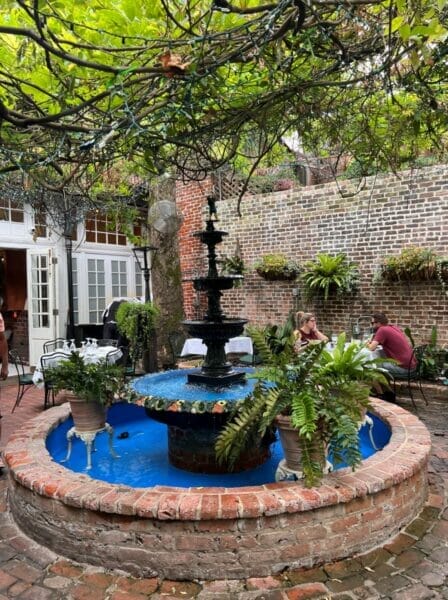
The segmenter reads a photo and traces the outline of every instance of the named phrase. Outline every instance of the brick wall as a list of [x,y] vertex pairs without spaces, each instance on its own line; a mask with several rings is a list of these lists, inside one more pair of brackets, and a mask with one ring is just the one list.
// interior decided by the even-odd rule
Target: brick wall
[[[282,252],[301,262],[313,259],[318,252],[344,252],[359,265],[362,276],[361,288],[355,296],[344,301],[331,299],[325,304],[309,305],[302,297],[299,282],[266,282],[250,269],[246,275],[243,287],[224,293],[222,304],[227,316],[244,316],[255,324],[282,323],[290,311],[301,309],[313,310],[317,314],[320,328],[327,332],[349,331],[356,317],[377,310],[385,311],[391,321],[403,327],[409,326],[418,342],[428,340],[432,325],[437,324],[440,343],[448,343],[448,297],[444,295],[438,283],[423,283],[407,284],[391,283],[373,284],[373,274],[385,256],[399,253],[404,246],[415,245],[433,249],[438,253],[448,255],[448,166],[441,165],[416,171],[406,171],[401,174],[367,178],[362,190],[347,197],[341,197],[340,189],[346,195],[357,191],[352,181],[332,183],[263,195],[245,197],[241,205],[241,218],[237,213],[237,199],[221,200],[217,203],[220,228],[230,233],[218,248],[219,254],[233,255],[238,239],[246,266],[250,268],[257,258],[268,252]],[[178,194],[177,201],[185,216],[180,242],[182,264],[189,268],[203,264],[204,252],[197,240],[191,237],[192,226],[203,228],[206,213],[204,186],[190,185]],[[183,288],[186,315],[194,313],[192,298]]]
[[22,359],[27,363],[29,359],[28,330],[28,312],[20,310],[10,310],[3,313],[5,324],[5,329],[12,329],[12,338],[9,343],[9,347],[17,350]]

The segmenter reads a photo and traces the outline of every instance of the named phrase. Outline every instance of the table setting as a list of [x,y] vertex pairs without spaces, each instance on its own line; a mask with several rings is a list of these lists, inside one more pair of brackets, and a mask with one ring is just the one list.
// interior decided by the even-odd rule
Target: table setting
[[56,366],[62,360],[69,357],[72,352],[78,352],[83,358],[86,364],[98,363],[102,359],[108,357],[108,361],[113,362],[117,362],[122,356],[122,351],[115,346],[110,345],[104,346],[99,346],[97,338],[87,338],[81,342],[81,346],[77,347],[74,339],[69,339],[65,340],[61,348],[48,353],[42,354],[37,363],[33,376],[33,383],[40,388],[44,386],[44,376],[42,368],[42,357],[45,357],[46,367]]

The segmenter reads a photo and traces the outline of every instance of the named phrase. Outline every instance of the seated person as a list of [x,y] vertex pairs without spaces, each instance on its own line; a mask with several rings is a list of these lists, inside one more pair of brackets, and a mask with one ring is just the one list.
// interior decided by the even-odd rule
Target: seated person
[[383,313],[373,313],[371,324],[374,330],[374,334],[372,340],[366,344],[367,348],[373,352],[380,344],[386,357],[394,359],[398,364],[385,362],[382,366],[395,377],[406,378],[410,367],[411,373],[416,367],[416,362],[410,342],[402,330],[397,326],[389,324],[387,316]]
[[311,340],[316,340],[328,342],[328,337],[318,330],[315,316],[311,313],[307,313],[300,311],[296,313],[296,320],[297,328],[294,332],[295,337],[301,342],[301,345],[307,344]]
[[[409,369],[412,372],[416,367],[416,360],[414,356],[412,347],[408,339],[404,333],[399,327],[389,324],[387,316],[383,313],[378,312],[373,314],[371,323],[374,330],[374,334],[372,340],[366,343],[367,348],[372,351],[376,350],[380,344],[386,357],[393,359],[398,362],[394,363],[384,362],[381,366],[389,372],[393,377],[402,378],[407,378]],[[374,387],[382,399],[395,402],[395,394],[390,390],[383,391],[378,384]]]

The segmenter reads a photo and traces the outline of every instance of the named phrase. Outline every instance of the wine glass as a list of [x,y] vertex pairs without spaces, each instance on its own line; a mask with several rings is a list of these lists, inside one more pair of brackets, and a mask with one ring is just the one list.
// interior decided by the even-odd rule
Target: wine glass
[[76,348],[75,339],[71,339],[70,342],[71,342],[69,348],[71,352],[75,352],[76,350]]
[[64,340],[62,350],[65,352],[69,352],[70,348],[69,347],[68,339]]

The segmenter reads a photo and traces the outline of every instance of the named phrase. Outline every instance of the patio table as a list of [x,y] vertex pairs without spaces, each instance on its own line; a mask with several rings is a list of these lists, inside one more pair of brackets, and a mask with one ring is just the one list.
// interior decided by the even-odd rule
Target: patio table
[[[85,363],[90,364],[96,363],[105,358],[111,352],[113,352],[113,357],[114,362],[118,361],[121,358],[122,354],[121,350],[114,346],[101,346],[94,348],[77,348],[76,351],[82,355]],[[61,355],[61,354],[68,358],[72,354],[70,350],[60,349],[52,353],[43,354],[39,359],[33,374],[33,382],[37,387],[42,388],[44,384],[44,377],[41,365],[41,360],[42,356],[49,357],[51,360],[51,354],[55,355],[54,361],[49,361],[50,366],[56,366],[60,361],[65,359]]]
[[[229,339],[229,340],[225,345],[225,350],[226,354],[234,353],[237,354],[253,354],[253,348],[252,339],[247,336],[238,336]],[[181,352],[181,356],[196,355],[206,355],[207,351],[207,347],[200,338],[188,338],[184,344]]]

